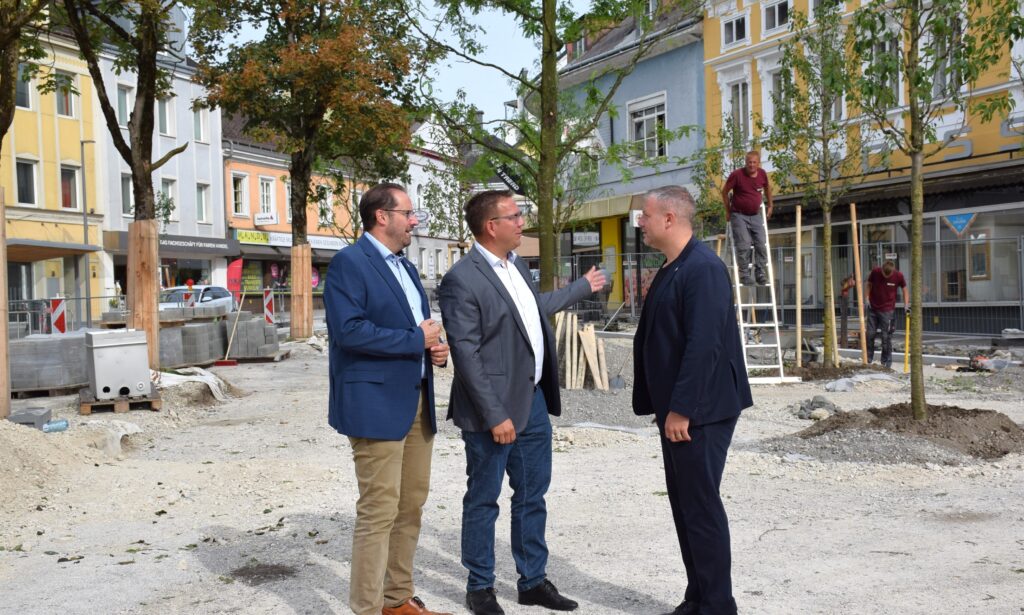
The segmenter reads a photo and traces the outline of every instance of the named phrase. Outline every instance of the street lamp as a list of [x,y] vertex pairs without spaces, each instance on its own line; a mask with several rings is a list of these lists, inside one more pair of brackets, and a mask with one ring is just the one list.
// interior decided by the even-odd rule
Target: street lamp
[[[80,140],[80,160],[82,172],[82,193],[81,197],[83,230],[83,245],[89,246],[89,229],[87,199],[86,168],[86,163],[84,151],[86,144],[96,144],[93,139]],[[92,317],[91,302],[91,272],[89,264],[89,253],[85,252],[84,256],[85,266],[85,294],[86,322],[87,326],[91,326]]]

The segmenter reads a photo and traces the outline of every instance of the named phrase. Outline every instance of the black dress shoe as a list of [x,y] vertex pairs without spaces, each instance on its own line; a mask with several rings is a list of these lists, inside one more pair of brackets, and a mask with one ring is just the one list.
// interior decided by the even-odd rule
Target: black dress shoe
[[466,599],[466,606],[476,615],[504,615],[504,611],[497,602],[494,588],[486,588],[484,589],[467,592]]
[[524,605],[535,605],[558,611],[570,611],[574,610],[578,607],[578,603],[561,595],[557,589],[549,580],[545,579],[542,583],[528,590],[519,592],[518,597],[519,604]]
[[699,603],[692,601],[685,600],[674,609],[674,611],[663,615],[698,615],[699,611]]

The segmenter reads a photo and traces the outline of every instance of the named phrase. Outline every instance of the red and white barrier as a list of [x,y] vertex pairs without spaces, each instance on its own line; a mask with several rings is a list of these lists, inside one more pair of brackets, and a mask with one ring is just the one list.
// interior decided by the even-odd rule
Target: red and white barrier
[[184,307],[189,308],[195,308],[195,293],[191,291],[186,291],[183,295],[183,299]]
[[51,324],[51,332],[54,334],[67,334],[66,306],[65,298],[55,298],[50,300]]
[[275,324],[276,322],[275,316],[274,295],[273,290],[269,289],[265,289],[263,292],[263,298],[265,322],[269,324]]

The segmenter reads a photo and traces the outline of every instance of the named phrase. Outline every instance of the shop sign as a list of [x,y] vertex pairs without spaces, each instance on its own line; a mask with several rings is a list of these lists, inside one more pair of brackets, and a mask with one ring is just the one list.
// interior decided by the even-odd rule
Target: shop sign
[[590,232],[573,232],[573,246],[597,246],[600,242],[600,232],[592,231]]
[[[253,245],[262,245],[278,247],[292,247],[292,234],[286,233],[236,229],[236,237],[239,243]],[[307,238],[311,247],[315,249],[332,250],[336,251],[344,248],[347,242],[341,238],[329,236],[309,235]]]
[[964,213],[959,214],[943,216],[943,220],[948,227],[955,233],[958,239],[962,238],[976,217],[976,213]]
[[254,215],[254,223],[258,226],[269,225],[278,223],[278,217],[276,211],[272,212],[259,212]]

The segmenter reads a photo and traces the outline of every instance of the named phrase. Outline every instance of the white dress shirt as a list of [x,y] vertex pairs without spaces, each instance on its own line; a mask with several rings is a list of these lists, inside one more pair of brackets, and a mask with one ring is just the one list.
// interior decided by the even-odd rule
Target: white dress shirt
[[514,263],[517,256],[514,252],[509,252],[505,261],[494,255],[478,243],[474,243],[475,247],[479,250],[490,265],[512,298],[526,329],[535,359],[535,373],[534,384],[539,386],[542,375],[544,356],[543,334],[539,309],[532,290],[530,286]]

